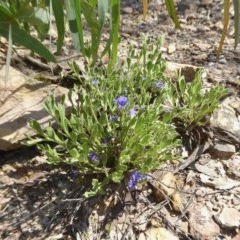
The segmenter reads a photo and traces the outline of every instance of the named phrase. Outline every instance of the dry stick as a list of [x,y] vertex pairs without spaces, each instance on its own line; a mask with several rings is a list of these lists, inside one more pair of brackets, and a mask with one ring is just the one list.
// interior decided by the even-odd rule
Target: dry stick
[[210,147],[210,145],[208,141],[204,142],[206,143],[200,144],[199,144],[188,158],[187,160],[182,163],[184,164],[182,164],[174,170],[174,174],[185,169],[186,168],[192,163],[204,152]]

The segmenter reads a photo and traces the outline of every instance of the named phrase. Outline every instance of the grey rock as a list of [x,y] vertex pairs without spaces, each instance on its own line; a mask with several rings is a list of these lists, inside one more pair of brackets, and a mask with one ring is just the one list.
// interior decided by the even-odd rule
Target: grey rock
[[212,217],[210,213],[206,207],[201,205],[202,204],[194,204],[193,206],[192,204],[188,210],[190,227],[190,232],[194,240],[195,239],[208,240],[212,239],[216,239],[220,232],[220,228],[219,227],[212,219]]
[[214,215],[214,217],[215,221],[219,224],[224,228],[238,228],[240,225],[240,212],[234,208],[224,207],[220,213],[221,214]]
[[68,89],[55,85],[45,83],[29,78],[20,72],[11,67],[10,68],[8,81],[6,85],[3,80],[5,75],[6,68],[5,66],[0,69],[0,149],[5,151],[15,149],[23,146],[19,143],[26,138],[25,134],[32,136],[36,134],[27,124],[28,120],[32,118],[37,120],[43,127],[46,127],[51,119],[52,119],[43,108],[43,103],[47,96],[50,92],[54,92],[57,99],[61,98],[65,94],[68,92]]
[[216,142],[212,149],[211,150],[211,155],[215,157],[216,158],[224,159],[228,159],[232,157],[235,152],[236,154],[236,149],[234,145],[226,143],[227,142],[220,141],[216,141]]
[[225,131],[223,132],[228,132],[233,135],[237,138],[240,139],[240,120],[236,115],[236,114],[235,110],[231,107],[225,104],[221,104],[219,108],[213,112],[213,113],[210,119],[210,123],[211,127],[221,130]]

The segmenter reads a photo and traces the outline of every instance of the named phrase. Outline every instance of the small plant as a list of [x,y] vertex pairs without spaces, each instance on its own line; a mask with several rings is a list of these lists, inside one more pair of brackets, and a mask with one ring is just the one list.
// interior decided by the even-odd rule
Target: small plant
[[169,105],[173,115],[175,115],[174,119],[179,118],[186,130],[188,130],[196,126],[202,126],[206,125],[207,121],[206,116],[213,112],[219,104],[219,100],[227,94],[227,89],[221,86],[214,87],[209,90],[204,90],[203,83],[201,79],[203,71],[199,71],[195,76],[192,82],[187,83],[183,76],[179,76],[177,82],[168,81],[166,92],[167,96],[168,104]]
[[[176,103],[183,96],[178,94],[177,87],[185,91],[180,83],[175,86],[170,80],[164,79],[163,75],[165,68],[165,63],[162,59],[159,51],[161,43],[160,38],[154,46],[150,43],[149,39],[145,39],[141,51],[136,51],[130,48],[127,62],[107,72],[103,69],[92,69],[80,86],[75,86],[61,102],[56,102],[54,95],[50,95],[45,103],[46,110],[53,118],[57,125],[55,129],[50,125],[44,131],[35,119],[30,120],[29,124],[40,135],[25,142],[29,145],[35,144],[47,155],[49,163],[56,164],[65,163],[75,167],[81,176],[92,176],[92,188],[84,194],[89,197],[99,193],[104,193],[107,185],[111,182],[119,183],[127,176],[129,180],[128,189],[134,189],[138,181],[145,179],[150,172],[157,169],[163,161],[180,157],[172,155],[172,149],[180,146],[181,142],[175,128],[173,119],[177,113],[182,120],[189,119],[194,121],[200,118],[192,119],[190,110],[191,102],[185,101],[181,109]],[[71,108],[67,115],[64,104],[67,100],[71,102]],[[172,104],[171,111],[167,111],[164,107],[169,98]],[[194,81],[191,85],[203,86]],[[193,91],[188,91],[189,95],[196,93]],[[194,108],[194,112],[202,109]]]

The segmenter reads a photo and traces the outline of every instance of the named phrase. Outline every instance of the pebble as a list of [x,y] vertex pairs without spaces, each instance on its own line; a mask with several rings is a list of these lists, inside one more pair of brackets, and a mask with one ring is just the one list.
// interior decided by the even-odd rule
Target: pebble
[[124,7],[122,10],[123,13],[128,14],[132,14],[133,12],[133,8],[131,7]]
[[224,207],[220,213],[221,214],[214,215],[214,217],[215,221],[219,224],[224,228],[238,228],[240,225],[240,212],[234,208]]
[[175,52],[176,50],[176,45],[174,44],[170,44],[167,50],[168,54],[171,54]]

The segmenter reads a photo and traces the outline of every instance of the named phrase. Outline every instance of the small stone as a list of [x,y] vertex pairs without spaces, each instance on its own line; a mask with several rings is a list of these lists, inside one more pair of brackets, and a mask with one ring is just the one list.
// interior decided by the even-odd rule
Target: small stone
[[133,8],[131,7],[124,7],[122,10],[123,13],[128,14],[132,14],[133,12]]
[[222,64],[227,64],[227,60],[224,58],[223,58],[218,61],[218,62]]
[[235,152],[236,154],[236,149],[234,145],[221,141],[216,141],[215,145],[214,146],[211,151],[213,157],[214,156],[216,158],[224,159],[228,159],[232,157]]
[[235,155],[232,159],[226,160],[222,162],[224,166],[226,169],[227,174],[232,177],[237,179],[240,178],[240,157],[239,155]]
[[195,239],[207,240],[210,239],[216,239],[220,232],[220,228],[219,227],[212,219],[212,217],[210,213],[205,206],[203,206],[200,204],[196,204],[194,205],[190,205],[192,206],[188,209],[190,228],[190,232],[194,240]]
[[168,54],[171,54],[175,52],[176,50],[176,45],[174,44],[170,44],[167,50]]
[[240,212],[234,208],[232,208],[224,207],[219,215],[214,215],[214,217],[215,221],[220,224],[223,228],[238,228],[240,225]]
[[229,105],[222,105],[224,104],[220,105],[218,109],[214,111],[210,119],[210,123],[211,127],[218,129],[220,129],[230,133],[239,138],[240,138],[240,120],[237,118],[235,110],[228,106]]

